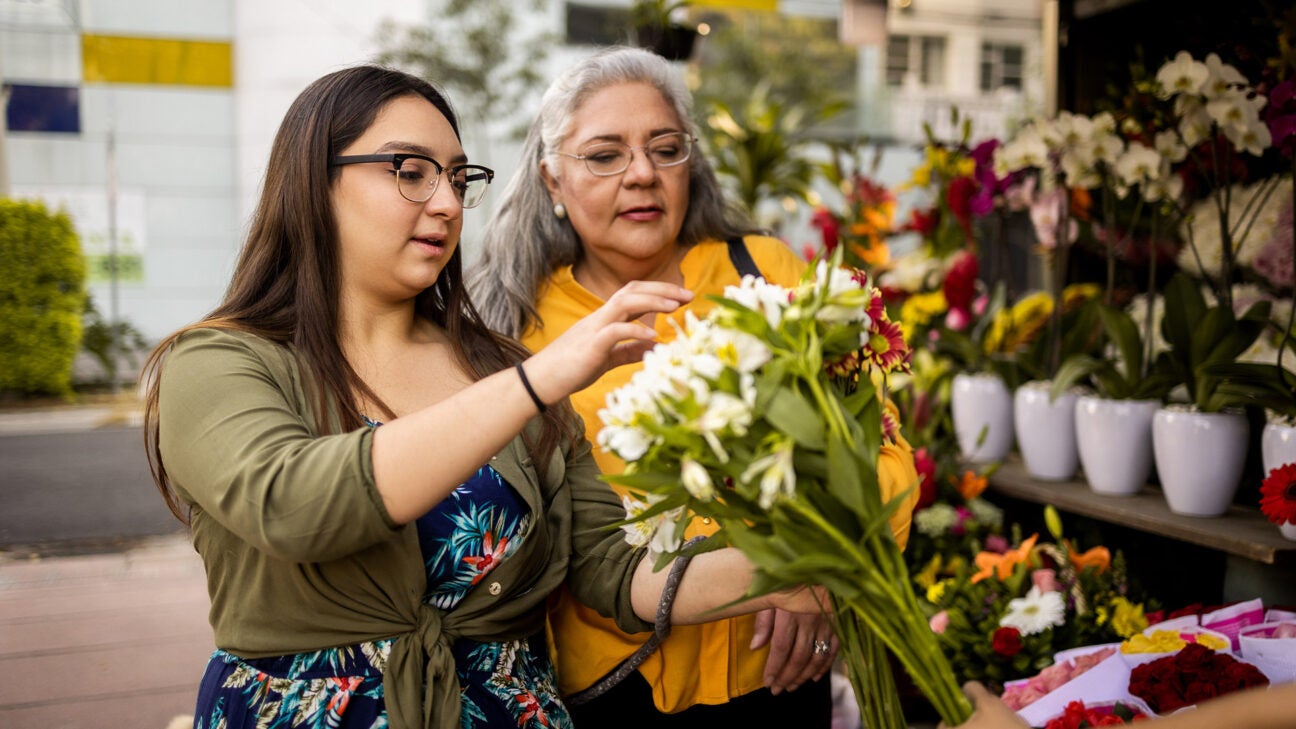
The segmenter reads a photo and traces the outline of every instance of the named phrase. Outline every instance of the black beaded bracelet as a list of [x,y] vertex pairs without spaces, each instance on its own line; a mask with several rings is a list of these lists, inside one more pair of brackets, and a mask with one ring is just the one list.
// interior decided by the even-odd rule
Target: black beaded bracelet
[[524,370],[521,362],[516,363],[516,369],[519,375],[522,384],[535,405],[541,414],[546,411],[546,406],[537,395],[529,381]]

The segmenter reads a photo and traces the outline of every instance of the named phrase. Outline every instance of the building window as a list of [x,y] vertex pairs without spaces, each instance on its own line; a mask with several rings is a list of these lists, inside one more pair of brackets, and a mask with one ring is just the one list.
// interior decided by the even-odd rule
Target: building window
[[630,26],[630,10],[625,7],[611,7],[567,2],[565,6],[566,18],[566,43],[570,45],[619,45],[628,43],[628,30]]
[[891,35],[887,40],[886,81],[889,86],[897,87],[905,85],[910,76],[920,85],[926,87],[939,87],[945,84],[945,58],[946,38],[939,36],[923,36]]
[[1024,52],[1022,46],[1014,44],[984,42],[981,49],[980,88],[983,92],[991,92],[1003,87],[1021,89],[1023,84],[1023,64]]

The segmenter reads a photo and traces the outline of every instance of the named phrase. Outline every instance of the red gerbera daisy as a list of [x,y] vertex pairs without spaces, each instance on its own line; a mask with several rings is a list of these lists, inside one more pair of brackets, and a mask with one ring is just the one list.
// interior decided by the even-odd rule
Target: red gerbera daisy
[[1268,476],[1262,483],[1261,491],[1262,497],[1260,502],[1261,510],[1270,521],[1276,524],[1289,523],[1296,523],[1296,463],[1290,463],[1271,470]]
[[889,372],[896,369],[906,369],[909,351],[904,341],[903,333],[899,324],[882,319],[877,319],[873,322],[865,351],[867,358],[884,371]]

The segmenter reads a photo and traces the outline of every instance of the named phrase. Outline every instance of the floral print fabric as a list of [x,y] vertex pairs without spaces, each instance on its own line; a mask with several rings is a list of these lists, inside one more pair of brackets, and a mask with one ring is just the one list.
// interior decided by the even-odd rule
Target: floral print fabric
[[[259,659],[243,659],[219,649],[212,656],[200,687],[194,729],[386,729],[387,723],[381,680],[392,642],[388,639],[316,652]],[[490,466],[484,466],[416,524],[429,579],[424,602],[449,612],[500,563],[514,553],[529,530],[533,519],[525,502]],[[484,644],[461,637],[452,645],[462,698],[461,728],[467,729],[571,727],[571,720],[560,701],[543,634],[524,640]]]

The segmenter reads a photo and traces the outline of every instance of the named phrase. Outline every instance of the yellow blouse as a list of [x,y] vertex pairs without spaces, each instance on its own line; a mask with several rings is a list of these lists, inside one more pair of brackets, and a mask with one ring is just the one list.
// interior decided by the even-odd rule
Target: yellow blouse
[[[763,672],[769,648],[749,650],[754,630],[754,617],[746,616],[699,625],[674,627],[669,638],[637,669],[653,688],[654,701],[659,711],[676,713],[696,704],[719,704],[763,687]],[[565,695],[588,688],[630,656],[647,638],[647,634],[629,634],[578,601],[565,587],[551,600],[549,614],[560,689]],[[655,325],[659,341],[673,341],[687,310],[702,318],[715,305],[705,296],[722,294],[725,287],[741,282],[723,241],[703,241],[688,251],[680,264],[685,287],[694,292],[695,300],[668,316],[658,316]],[[521,342],[536,352],[577,321],[605,303],[575,281],[570,265],[555,271],[542,289],[536,305],[542,325],[527,332]],[[789,286],[796,284],[806,264],[778,239],[750,235],[744,240],[754,261],[768,282]],[[585,422],[587,438],[593,443],[601,426],[597,413],[605,404],[607,394],[626,383],[643,365],[633,364],[610,371],[591,386],[571,397],[572,403]],[[878,462],[883,501],[918,482],[908,444],[885,447]],[[911,500],[892,517],[891,526],[902,546],[907,539],[912,509],[917,499],[916,487]],[[625,465],[618,457],[595,447],[595,460],[604,473],[620,473]],[[709,518],[694,518],[685,538],[716,531]]]

